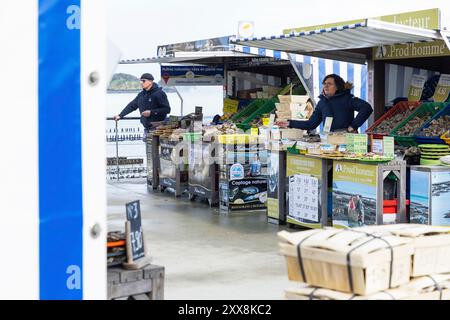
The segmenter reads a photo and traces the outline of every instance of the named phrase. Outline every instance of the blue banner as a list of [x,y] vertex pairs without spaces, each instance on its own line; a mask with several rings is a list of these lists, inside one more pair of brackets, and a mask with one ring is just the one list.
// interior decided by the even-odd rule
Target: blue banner
[[82,159],[81,124],[80,53],[80,22],[81,16],[80,0],[39,0],[39,168],[40,262],[40,298],[46,300],[78,300],[83,298],[82,284],[83,246]]

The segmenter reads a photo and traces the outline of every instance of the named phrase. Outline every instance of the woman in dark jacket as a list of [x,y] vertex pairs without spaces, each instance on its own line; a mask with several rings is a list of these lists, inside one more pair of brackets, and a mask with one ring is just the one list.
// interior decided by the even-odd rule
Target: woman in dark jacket
[[[357,132],[359,127],[361,127],[369,117],[373,111],[372,107],[367,102],[352,95],[351,92],[353,85],[344,81],[341,77],[335,74],[329,74],[323,81],[323,93],[319,96],[320,100],[309,120],[305,121],[289,121],[289,123],[282,122],[276,123],[283,127],[288,126],[294,128],[305,130],[314,130],[323,122],[324,124],[327,117],[333,117],[331,131],[337,131],[346,130],[349,132]],[[354,115],[355,111],[359,114],[355,117]]]

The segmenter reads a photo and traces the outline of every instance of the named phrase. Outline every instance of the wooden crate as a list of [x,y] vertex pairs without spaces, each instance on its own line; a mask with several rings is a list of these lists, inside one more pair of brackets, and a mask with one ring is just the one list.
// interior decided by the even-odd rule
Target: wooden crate
[[109,268],[107,273],[108,283],[108,299],[113,300],[164,300],[164,278],[165,272],[164,267],[153,265],[148,265],[140,270],[126,270],[121,267]]
[[418,277],[433,274],[450,273],[450,227],[443,227],[414,224],[396,224],[398,225],[376,226],[358,228],[364,231],[371,232],[375,230],[384,230],[398,236],[411,239],[414,249],[412,269],[411,277]]
[[417,278],[409,283],[398,288],[378,292],[370,295],[362,296],[321,288],[314,287],[304,284],[299,285],[298,287],[285,290],[285,298],[289,300],[450,300],[450,274],[443,274]]
[[314,286],[362,295],[366,295],[402,285],[408,283],[410,278],[411,260],[413,249],[410,239],[401,238],[388,233],[375,232],[371,235],[351,229],[346,230],[329,228],[322,230],[314,230],[292,233],[284,231],[278,233],[280,240],[280,251],[287,258],[288,276],[290,280],[304,282]]

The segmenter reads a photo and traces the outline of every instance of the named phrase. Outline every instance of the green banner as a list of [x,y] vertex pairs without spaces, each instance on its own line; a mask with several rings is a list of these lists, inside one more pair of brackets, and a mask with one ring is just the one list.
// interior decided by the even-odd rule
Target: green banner
[[[394,23],[419,28],[430,29],[434,30],[437,29],[441,29],[440,16],[440,10],[437,8],[430,9],[410,12],[401,13],[390,15],[378,17],[374,17],[370,19],[380,20],[386,22]],[[337,27],[354,24],[361,23],[365,21],[365,19],[359,19],[355,20],[351,20],[333,23],[320,25],[311,26],[296,28],[292,28],[283,30],[283,34],[289,34],[293,32],[299,33],[300,32],[305,32],[318,30],[325,29],[333,27]]]

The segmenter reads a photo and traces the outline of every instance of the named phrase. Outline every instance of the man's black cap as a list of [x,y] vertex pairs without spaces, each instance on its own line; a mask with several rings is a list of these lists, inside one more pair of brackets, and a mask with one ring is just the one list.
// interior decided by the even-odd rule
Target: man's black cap
[[148,73],[144,73],[141,77],[140,80],[149,80],[154,81],[154,78],[152,74]]

